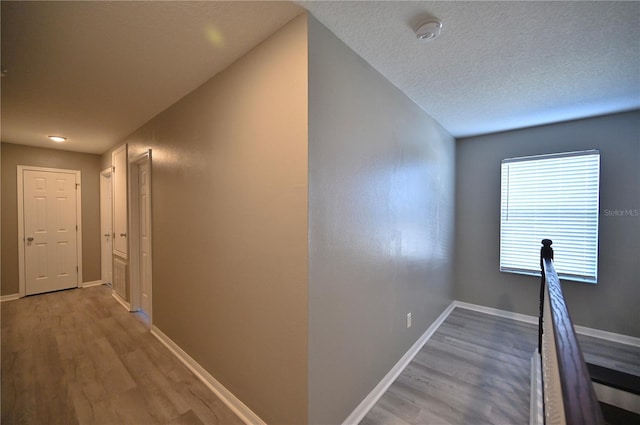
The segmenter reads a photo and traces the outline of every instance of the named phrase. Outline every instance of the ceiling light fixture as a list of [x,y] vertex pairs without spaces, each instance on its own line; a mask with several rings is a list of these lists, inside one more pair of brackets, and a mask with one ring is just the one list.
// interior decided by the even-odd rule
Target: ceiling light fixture
[[419,40],[424,42],[433,40],[439,36],[441,32],[442,28],[442,22],[434,18],[419,25],[415,31],[416,35]]
[[59,136],[48,136],[51,140],[58,143],[63,142],[67,140],[67,138]]

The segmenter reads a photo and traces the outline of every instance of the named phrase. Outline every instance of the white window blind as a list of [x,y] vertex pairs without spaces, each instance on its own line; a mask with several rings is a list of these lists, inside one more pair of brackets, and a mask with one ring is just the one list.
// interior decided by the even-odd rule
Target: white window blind
[[554,264],[560,278],[597,283],[599,186],[599,151],[592,150],[540,156],[504,159],[501,168],[501,220],[500,243],[500,271],[540,275],[540,248],[542,239],[552,239],[554,252]]

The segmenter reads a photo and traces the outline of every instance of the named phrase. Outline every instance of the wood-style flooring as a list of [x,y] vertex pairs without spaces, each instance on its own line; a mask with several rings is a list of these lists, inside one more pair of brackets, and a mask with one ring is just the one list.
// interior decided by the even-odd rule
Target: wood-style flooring
[[[455,425],[468,424],[523,425],[529,423],[530,383],[530,360],[537,344],[537,325],[529,324],[456,307],[407,367],[363,419],[359,425],[407,425],[448,424]],[[587,361],[640,376],[640,348],[580,335],[579,341]]]
[[238,424],[242,423],[225,405],[151,334],[143,319],[138,315],[127,312],[111,295],[111,289],[104,286],[98,286],[39,295],[1,303],[1,423],[5,425],[24,424],[133,424],[138,425],[165,424],[188,425],[217,424]]
[[[112,297],[110,288],[100,286],[28,297],[1,304],[1,424],[133,424],[137,425],[166,424],[189,425],[242,423],[230,410],[150,333],[142,316],[129,313]],[[537,343],[537,326],[464,309],[456,308],[362,421],[361,425],[495,424],[504,425],[527,424],[529,420],[529,387],[530,359]],[[580,335],[579,339],[587,361],[640,376],[640,349]]]

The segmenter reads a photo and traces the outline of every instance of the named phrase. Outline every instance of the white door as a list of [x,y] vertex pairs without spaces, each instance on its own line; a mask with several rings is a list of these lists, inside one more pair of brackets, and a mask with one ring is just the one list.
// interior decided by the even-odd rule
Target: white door
[[72,173],[27,170],[23,170],[23,206],[25,294],[29,295],[70,288],[78,286],[77,223],[76,211],[77,205],[76,175]]
[[112,243],[113,234],[112,211],[113,206],[112,201],[112,190],[111,169],[101,172],[100,179],[100,184],[101,238],[101,279],[103,284],[112,284],[113,280],[112,253],[113,248]]
[[127,209],[127,169],[128,165],[127,156],[127,145],[123,145],[112,153],[113,175],[112,173],[113,185],[113,226],[115,235],[113,239],[113,253],[124,259],[128,259],[128,243],[127,234],[128,230]]
[[139,201],[139,212],[140,252],[139,256],[140,264],[139,268],[140,274],[141,302],[141,309],[151,318],[152,301],[151,303],[151,266],[151,213],[150,209],[151,203],[150,199],[151,195],[150,186],[150,165],[148,160],[144,160],[138,167]]

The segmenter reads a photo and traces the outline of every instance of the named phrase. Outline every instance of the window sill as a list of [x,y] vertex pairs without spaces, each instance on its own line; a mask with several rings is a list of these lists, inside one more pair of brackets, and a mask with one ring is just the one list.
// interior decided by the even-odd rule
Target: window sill
[[[558,275],[561,281],[572,281],[591,284],[597,284],[597,279],[586,277],[569,275],[565,275],[560,273]],[[526,270],[506,269],[501,268],[499,272],[533,276],[541,277],[541,272],[539,271]]]

